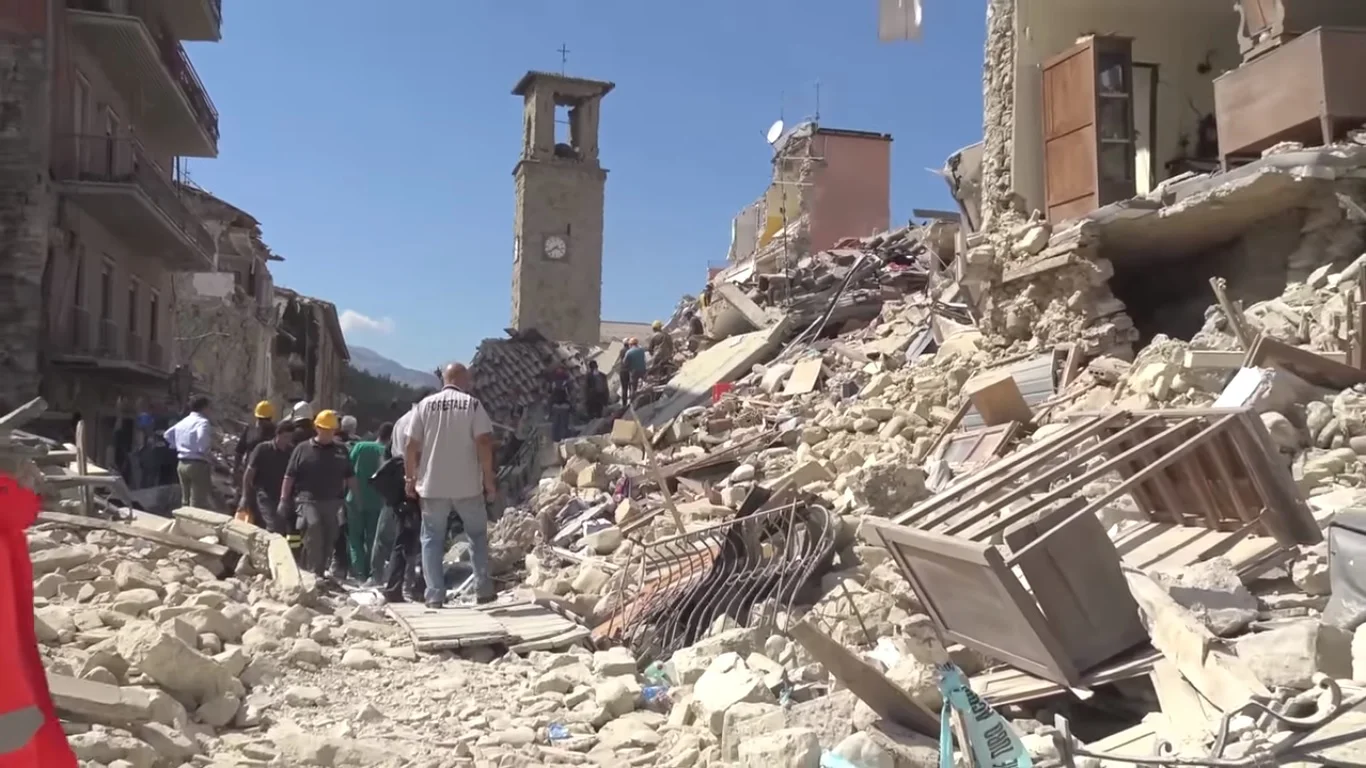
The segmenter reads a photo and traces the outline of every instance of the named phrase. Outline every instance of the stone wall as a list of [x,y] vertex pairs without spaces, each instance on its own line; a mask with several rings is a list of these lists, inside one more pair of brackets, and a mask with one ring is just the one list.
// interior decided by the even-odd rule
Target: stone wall
[[985,224],[1013,205],[1012,174],[1015,69],[1015,0],[989,0],[987,8],[987,29],[984,62],[984,150],[982,162],[982,214]]
[[38,395],[40,380],[40,347],[43,334],[43,277],[49,246],[49,228],[54,205],[43,142],[34,138],[46,135],[44,116],[47,75],[46,44],[41,38],[0,30],[0,414]]

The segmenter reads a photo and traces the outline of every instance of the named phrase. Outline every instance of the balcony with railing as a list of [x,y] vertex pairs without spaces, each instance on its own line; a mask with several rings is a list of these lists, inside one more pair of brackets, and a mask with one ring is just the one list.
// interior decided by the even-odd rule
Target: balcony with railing
[[[67,15],[74,38],[97,59],[105,74],[133,108],[132,122],[156,139],[156,147],[169,154],[196,157],[216,157],[219,136],[219,116],[187,54],[172,32],[166,32],[157,9],[170,3],[149,4],[144,0],[70,0]],[[192,5],[202,0],[185,0],[185,5]]]
[[81,368],[97,367],[119,369],[157,376],[169,375],[165,365],[165,355],[162,346],[155,341],[147,342],[142,335],[124,331],[111,319],[95,320],[90,311],[76,306],[70,310],[59,324],[53,337],[52,361],[59,366]]
[[221,40],[222,11],[222,0],[172,0],[161,5],[165,22],[172,35],[179,40],[214,42]]
[[154,162],[136,139],[91,135],[62,136],[54,150],[54,172],[65,193],[112,233],[127,243],[132,250],[159,259],[166,268],[175,271],[197,271],[211,268],[215,246],[212,238],[182,196],[182,192],[165,171]]

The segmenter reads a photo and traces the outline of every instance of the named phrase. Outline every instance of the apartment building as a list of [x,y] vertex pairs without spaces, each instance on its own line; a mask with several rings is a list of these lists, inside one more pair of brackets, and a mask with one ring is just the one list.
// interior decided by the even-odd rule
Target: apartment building
[[0,253],[13,246],[15,257],[0,263],[0,299],[14,299],[5,319],[19,323],[0,335],[0,402],[20,402],[40,392],[49,402],[54,418],[67,423],[76,413],[85,419],[96,459],[104,457],[118,417],[144,411],[169,414],[186,392],[172,329],[173,273],[213,271],[215,244],[177,182],[179,159],[218,155],[219,117],[183,46],[183,41],[218,41],[221,33],[221,0],[8,0],[0,5],[0,71],[8,71],[0,87],[0,113],[16,121],[7,127],[0,118],[0,208],[17,219],[18,235],[0,234]]

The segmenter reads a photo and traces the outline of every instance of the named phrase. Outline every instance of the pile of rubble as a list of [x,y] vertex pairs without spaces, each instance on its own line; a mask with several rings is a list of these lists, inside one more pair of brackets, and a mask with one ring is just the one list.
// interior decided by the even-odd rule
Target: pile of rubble
[[[1107,295],[1103,260],[1067,261],[1002,288],[1003,280],[1076,244],[1035,220],[963,238],[936,223],[851,242],[783,268],[723,271],[698,300],[707,319],[708,345],[676,344],[678,372],[594,433],[551,444],[519,418],[518,476],[531,487],[492,527],[495,572],[509,588],[493,606],[372,605],[365,593],[322,595],[268,533],[205,511],[182,507],[168,519],[92,507],[55,466],[71,459],[66,446],[26,445],[8,471],[57,488],[31,535],[36,623],[59,711],[82,761],[99,766],[470,766],[566,765],[701,766],[938,766],[942,716],[950,716],[961,765],[970,765],[978,721],[1003,753],[1025,750],[1036,765],[1117,766],[1163,758],[1179,764],[1356,765],[1366,750],[1350,733],[1366,724],[1366,613],[1350,567],[1366,518],[1366,315],[1359,300],[1363,260],[1328,257],[1277,298],[1241,307],[1215,279],[1204,327],[1189,343],[1159,336],[1138,351],[1122,305],[1094,319],[1095,297]],[[524,388],[559,354],[539,350]]]

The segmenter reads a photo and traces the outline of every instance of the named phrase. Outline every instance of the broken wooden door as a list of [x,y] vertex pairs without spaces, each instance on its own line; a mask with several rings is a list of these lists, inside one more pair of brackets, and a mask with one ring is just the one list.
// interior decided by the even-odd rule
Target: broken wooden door
[[1050,222],[1079,217],[1097,208],[1135,195],[1134,163],[1133,92],[1131,42],[1130,38],[1092,36],[1043,63],[1043,124],[1046,209]]

